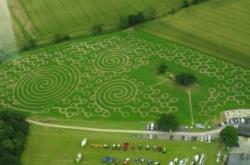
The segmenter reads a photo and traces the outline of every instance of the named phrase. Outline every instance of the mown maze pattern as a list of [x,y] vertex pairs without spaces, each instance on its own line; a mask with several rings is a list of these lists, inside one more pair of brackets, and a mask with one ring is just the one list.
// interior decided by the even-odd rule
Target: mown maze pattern
[[64,98],[71,94],[77,86],[78,82],[78,78],[80,75],[77,70],[73,66],[69,67],[65,65],[63,66],[52,66],[42,67],[29,73],[25,75],[18,81],[15,89],[14,90],[14,96],[20,105],[20,106],[25,105],[25,108],[30,109],[40,109],[48,107],[60,101]]
[[76,41],[66,45],[61,45],[35,51],[27,54],[8,63],[1,69],[0,76],[0,107],[10,107],[17,110],[27,111],[33,113],[57,113],[68,117],[72,117],[81,115],[87,118],[102,118],[113,119],[119,117],[134,119],[142,118],[149,119],[153,119],[161,113],[166,112],[187,113],[187,108],[180,109],[181,105],[186,103],[181,96],[177,94],[178,90],[162,90],[159,85],[153,85],[138,79],[130,74],[132,72],[146,66],[150,67],[151,59],[155,57],[175,64],[184,68],[190,69],[197,74],[207,77],[209,81],[213,82],[208,88],[201,88],[203,94],[202,98],[194,96],[193,101],[196,120],[212,119],[220,112],[230,108],[249,107],[250,95],[250,70],[199,53],[194,50],[163,41],[143,33],[137,32],[125,32],[123,33],[117,33],[94,39],[82,41]]

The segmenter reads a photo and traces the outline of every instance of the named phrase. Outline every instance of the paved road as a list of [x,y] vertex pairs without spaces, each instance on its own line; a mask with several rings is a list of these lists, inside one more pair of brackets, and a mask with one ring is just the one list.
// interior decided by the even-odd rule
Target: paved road
[[210,131],[202,132],[175,132],[169,133],[171,132],[150,131],[134,130],[129,130],[111,129],[107,129],[93,128],[76,126],[66,125],[53,124],[41,122],[29,119],[27,119],[27,123],[28,121],[31,125],[32,124],[45,127],[59,128],[66,129],[76,130],[89,131],[96,132],[115,133],[121,133],[140,134],[149,135],[149,134],[153,135],[157,135],[158,138],[163,139],[169,139],[172,134],[174,137],[174,139],[181,139],[182,136],[192,137],[193,136],[200,137],[210,135],[214,138],[216,138],[218,137],[220,132],[222,129],[223,128],[215,129]]

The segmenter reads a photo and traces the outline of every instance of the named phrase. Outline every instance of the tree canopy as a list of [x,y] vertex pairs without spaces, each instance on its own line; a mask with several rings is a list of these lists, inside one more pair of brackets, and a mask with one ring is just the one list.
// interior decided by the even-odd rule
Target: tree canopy
[[180,73],[176,75],[175,80],[178,84],[185,86],[189,86],[193,84],[197,81],[197,79],[194,75],[187,73]]
[[179,125],[179,123],[175,115],[171,113],[167,114],[166,112],[166,114],[162,114],[158,120],[156,122],[159,130],[164,131],[176,131],[178,129]]
[[157,69],[158,74],[162,74],[166,73],[167,69],[168,69],[168,65],[167,64],[163,62],[163,63],[160,64]]
[[23,51],[31,50],[37,47],[37,43],[35,39],[29,39],[27,42],[22,48]]
[[221,143],[228,147],[231,147],[238,146],[238,132],[236,128],[232,126],[228,126],[224,128],[220,133],[220,139]]
[[19,165],[21,164],[20,159],[22,151],[24,150],[26,138],[28,134],[29,128],[29,124],[25,121],[25,117],[21,114],[16,112],[8,111],[0,111],[0,164],[3,165]]
[[94,35],[101,34],[103,31],[103,24],[99,23],[95,23],[92,28],[92,34]]
[[0,49],[0,64],[4,61],[5,57],[5,55],[6,55],[4,51]]

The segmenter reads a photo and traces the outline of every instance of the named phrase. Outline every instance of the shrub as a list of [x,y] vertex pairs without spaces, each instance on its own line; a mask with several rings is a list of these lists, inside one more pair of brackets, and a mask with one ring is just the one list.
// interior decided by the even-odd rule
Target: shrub
[[220,133],[220,142],[225,145],[225,146],[230,147],[238,146],[238,133],[237,129],[232,126],[228,126],[224,128]]
[[151,20],[155,18],[156,16],[156,10],[153,8],[152,7],[144,9],[143,13],[144,17],[144,20],[143,21],[147,20]]
[[131,26],[138,24],[144,21],[145,21],[144,13],[141,11],[139,12],[138,13],[134,15],[134,14],[128,16],[128,25]]
[[178,85],[189,86],[193,84],[197,81],[197,79],[194,75],[187,73],[179,73],[181,74],[177,74],[175,78],[176,83],[180,84]]
[[99,23],[97,23],[93,25],[92,29],[92,33],[93,35],[100,34],[103,32],[103,24]]
[[167,64],[166,63],[162,63],[158,66],[157,70],[158,74],[162,74],[166,73],[166,72],[168,68]]
[[188,0],[183,0],[181,4],[180,8],[185,8],[189,6],[189,4]]
[[156,122],[159,130],[164,131],[176,131],[178,128],[179,127],[179,123],[175,115],[171,113],[167,114],[162,114],[158,120]]
[[0,49],[0,64],[3,63],[4,60],[6,55],[4,51]]
[[35,39],[32,39],[28,40],[28,42],[22,47],[22,51],[23,49],[24,51],[33,49],[37,47],[37,43]]
[[121,16],[120,19],[120,23],[119,27],[123,29],[124,28],[130,27],[129,26],[128,21],[128,17],[124,16]]
[[66,34],[55,34],[54,37],[54,42],[57,43],[63,42],[69,40],[70,40],[70,36]]

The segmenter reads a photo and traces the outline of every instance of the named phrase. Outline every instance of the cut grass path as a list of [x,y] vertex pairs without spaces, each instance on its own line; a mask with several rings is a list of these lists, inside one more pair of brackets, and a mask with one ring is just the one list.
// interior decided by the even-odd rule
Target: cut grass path
[[117,133],[142,134],[152,134],[159,135],[161,138],[165,139],[169,139],[169,136],[172,135],[179,137],[184,135],[185,136],[205,136],[210,135],[215,138],[217,138],[222,128],[215,129],[210,131],[202,132],[176,132],[170,133],[166,132],[154,131],[149,131],[135,130],[131,130],[113,129],[107,129],[93,128],[76,126],[68,125],[61,125],[57,124],[45,123],[28,119],[27,122],[30,122],[28,123],[32,124],[45,127],[58,128],[75,130],[88,131],[94,132],[113,133]]

